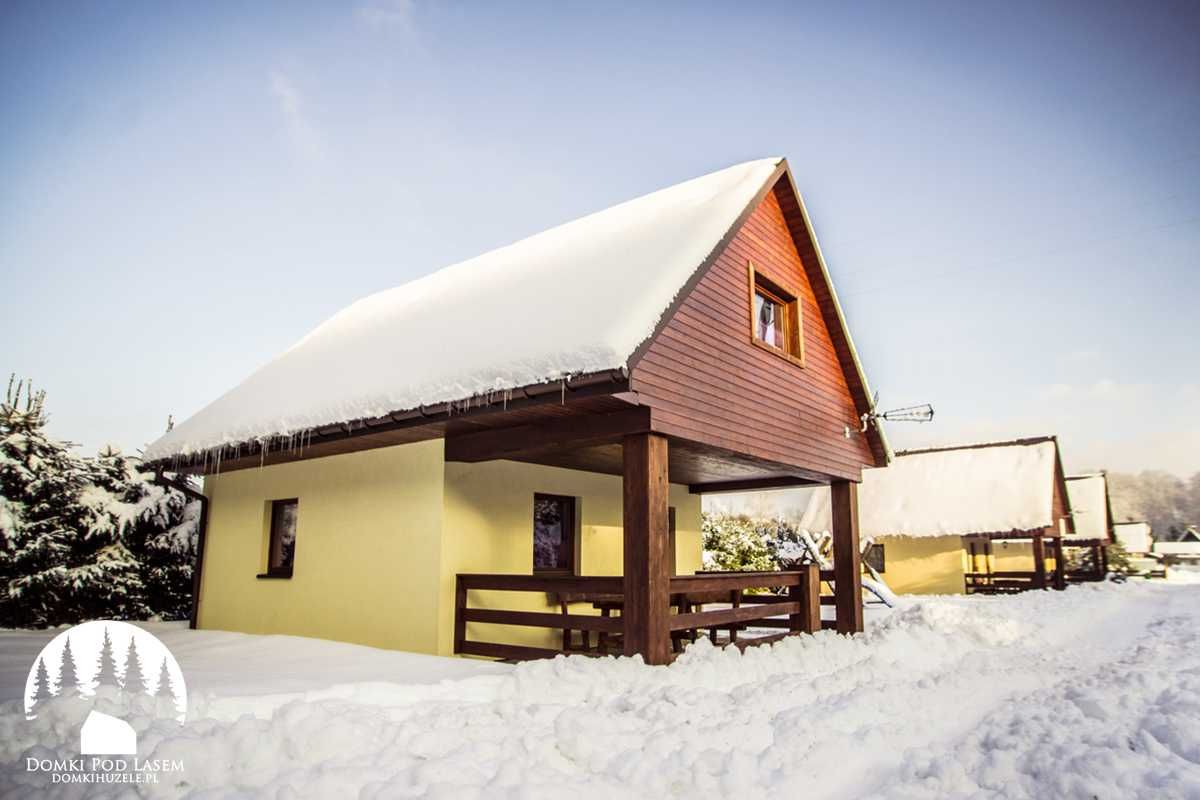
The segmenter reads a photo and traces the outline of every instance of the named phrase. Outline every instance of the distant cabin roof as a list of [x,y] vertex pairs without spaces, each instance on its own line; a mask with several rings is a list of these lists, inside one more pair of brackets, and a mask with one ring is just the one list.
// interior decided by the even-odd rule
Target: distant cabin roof
[[1140,521],[1118,522],[1113,525],[1114,536],[1129,553],[1146,553],[1151,551],[1152,542],[1151,527],[1148,522]]
[[694,273],[719,245],[783,160],[770,158],[740,164],[608,208],[358,301],[338,313],[231,390],[151,444],[144,455],[150,461],[197,453],[225,445],[294,434],[325,425],[369,418],[439,403],[461,400],[574,375],[624,368]]
[[[915,537],[1023,532],[1045,528],[1054,524],[1053,502],[1058,465],[1057,442],[1052,436],[1032,439],[897,452],[889,467],[865,470],[859,492],[860,536],[900,535]],[[829,527],[829,491],[814,491],[802,520],[802,528],[825,529]]]
[[1108,537],[1109,515],[1109,502],[1106,476],[1102,473],[1067,477],[1066,484],[1074,521],[1075,533],[1071,538],[1088,539],[1104,539]]

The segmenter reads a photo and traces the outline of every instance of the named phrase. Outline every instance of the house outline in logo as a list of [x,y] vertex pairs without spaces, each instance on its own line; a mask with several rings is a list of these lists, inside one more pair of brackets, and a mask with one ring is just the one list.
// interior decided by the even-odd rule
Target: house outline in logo
[[80,730],[80,754],[85,755],[137,755],[137,734],[133,727],[124,720],[92,709]]

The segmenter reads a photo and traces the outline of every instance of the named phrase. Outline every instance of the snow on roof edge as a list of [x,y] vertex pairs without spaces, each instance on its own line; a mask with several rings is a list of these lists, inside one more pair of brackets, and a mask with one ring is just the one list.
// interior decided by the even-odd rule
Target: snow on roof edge
[[[567,378],[626,368],[640,343],[651,337],[693,273],[718,249],[752,198],[757,196],[786,160],[778,156],[736,165],[637,197],[564,223],[467,260],[452,264],[393,288],[370,294],[342,309],[233,388],[145,448],[146,461],[162,461],[181,456],[194,457],[238,444],[286,440],[329,425],[346,424],[408,411],[426,405],[462,403],[484,395]],[[356,406],[358,414],[339,414],[327,410],[306,425],[287,423],[281,414],[273,424],[227,428],[219,434],[185,439],[182,430],[199,417],[218,414],[222,403],[262,376],[271,366],[312,345],[332,328],[347,327],[353,310],[380,303],[384,297],[402,291],[419,297],[423,291],[457,277],[460,272],[487,259],[501,262],[524,244],[528,250],[531,242],[543,245],[586,223],[603,222],[640,203],[654,211],[650,200],[732,174],[732,184],[716,186],[716,192],[699,200],[685,196],[682,208],[669,208],[694,228],[700,224],[700,235],[692,239],[711,243],[701,257],[688,257],[686,278],[674,284],[667,301],[658,305],[644,336],[622,354],[613,349],[593,349],[576,360],[564,357],[548,363],[548,368],[528,370],[528,380],[512,381],[494,380],[486,386],[456,384],[458,391],[426,393],[418,402],[406,405],[381,402]],[[705,210],[712,227],[703,226]],[[611,239],[613,231],[600,231]],[[726,204],[713,208],[721,198]],[[495,280],[497,271],[485,276]],[[665,297],[660,283],[658,295]]]

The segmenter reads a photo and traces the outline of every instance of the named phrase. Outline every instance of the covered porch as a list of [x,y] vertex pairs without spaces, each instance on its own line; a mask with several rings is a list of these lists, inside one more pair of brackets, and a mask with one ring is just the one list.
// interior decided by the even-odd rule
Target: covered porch
[[[552,657],[562,652],[640,656],[649,664],[665,664],[696,638],[707,636],[717,644],[747,647],[829,627],[848,634],[863,630],[863,618],[856,482],[844,478],[817,474],[656,430],[649,408],[635,406],[516,427],[447,431],[445,461],[473,463],[505,459],[621,476],[622,493],[622,573],[618,575],[460,573],[455,575],[453,653],[464,655],[516,660]],[[691,494],[806,485],[831,486],[834,569],[822,572],[814,565],[786,572],[672,574],[668,485],[685,484]],[[554,632],[562,647],[534,647],[504,642],[503,630],[538,628]],[[552,609],[531,611],[520,595],[545,594]],[[822,604],[833,608],[836,619],[821,622]]]
[[[1013,532],[998,534],[978,534],[964,537],[968,569],[965,574],[965,590],[967,594],[1009,594],[1028,590],[1052,588],[1059,590],[1066,589],[1067,579],[1063,537],[1055,531],[1051,533],[1037,532]],[[994,545],[996,541],[1030,543],[1032,566],[1027,570],[994,570]],[[1050,567],[1046,564],[1051,557],[1054,561]]]

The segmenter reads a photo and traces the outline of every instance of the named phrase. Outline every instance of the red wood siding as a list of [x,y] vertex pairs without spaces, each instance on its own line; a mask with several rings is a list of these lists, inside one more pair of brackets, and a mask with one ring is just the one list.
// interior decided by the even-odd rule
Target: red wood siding
[[[826,322],[831,315],[821,308],[779,202],[791,192],[785,178],[764,198],[650,344],[631,374],[631,387],[652,410],[653,428],[667,434],[743,453],[823,476],[860,480],[862,467],[876,463],[866,437],[858,431],[858,413]],[[806,364],[803,368],[752,344],[750,337],[748,260],[761,273],[799,291]],[[851,425],[851,438],[844,438],[844,425]]]
[[1067,534],[1073,533],[1073,525],[1067,511],[1067,500],[1065,478],[1057,465],[1057,457],[1054,479],[1054,486],[1052,506],[1052,532],[1057,533],[1060,529],[1060,522],[1065,521]]

